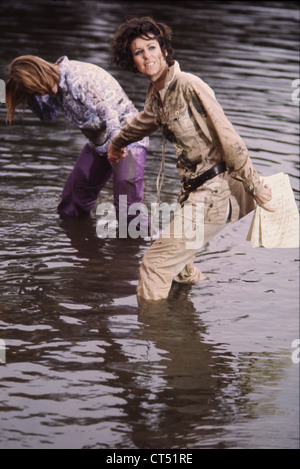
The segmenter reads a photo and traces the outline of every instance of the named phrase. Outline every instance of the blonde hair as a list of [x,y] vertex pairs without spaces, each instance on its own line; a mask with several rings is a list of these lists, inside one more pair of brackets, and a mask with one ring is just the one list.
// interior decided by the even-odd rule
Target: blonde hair
[[7,123],[12,123],[17,105],[21,105],[25,106],[29,97],[35,94],[41,95],[53,93],[53,88],[59,81],[59,72],[55,65],[35,56],[27,55],[15,58],[11,63],[9,67],[9,78],[6,84],[6,93]]

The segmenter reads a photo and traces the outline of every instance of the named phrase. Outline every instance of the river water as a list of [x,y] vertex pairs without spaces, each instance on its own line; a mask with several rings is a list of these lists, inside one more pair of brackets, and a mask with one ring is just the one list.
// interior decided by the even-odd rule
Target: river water
[[[19,114],[11,127],[5,126],[5,106],[0,104],[0,169],[0,342],[3,362],[0,366],[0,448],[188,448],[242,448],[299,448],[299,368],[294,341],[299,338],[299,277],[297,249],[253,249],[246,240],[252,214],[225,229],[201,251],[196,263],[209,279],[194,288],[174,288],[168,301],[156,306],[138,305],[135,294],[141,260],[149,245],[145,240],[99,239],[96,234],[97,217],[75,222],[60,222],[56,210],[62,187],[85,141],[84,137],[61,116],[54,123],[42,123],[27,110]],[[299,76],[299,8],[295,2],[169,2],[17,1],[0,3],[1,48],[0,57],[1,79],[6,79],[7,64],[17,55],[32,54],[53,61],[62,56],[95,63],[107,69],[118,79],[138,108],[142,110],[147,84],[143,77],[120,72],[110,63],[109,42],[116,27],[129,15],[150,15],[172,26],[174,48],[182,69],[197,74],[212,87],[228,116],[246,142],[258,173],[267,176],[282,171],[289,174],[297,203],[299,199],[299,119],[295,81]],[[145,204],[156,201],[155,183],[160,161],[160,135],[152,136],[146,171]],[[174,148],[167,145],[166,173],[162,196],[164,202],[175,202],[179,189]],[[109,183],[102,195],[101,201],[111,201],[111,187]]]

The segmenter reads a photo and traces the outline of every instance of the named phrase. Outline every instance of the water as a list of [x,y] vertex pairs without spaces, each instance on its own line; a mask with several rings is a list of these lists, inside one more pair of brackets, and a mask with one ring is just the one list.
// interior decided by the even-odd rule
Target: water
[[[150,245],[142,240],[100,240],[96,234],[96,217],[79,222],[62,223],[55,212],[61,189],[85,140],[63,117],[50,124],[39,122],[28,110],[18,116],[13,126],[5,127],[5,109],[3,103],[0,107],[1,134],[0,139],[0,276],[0,339],[6,343],[6,364],[1,364],[0,448],[290,448],[299,448],[299,366],[292,361],[292,342],[299,337],[298,251],[294,249],[252,249],[246,239],[251,215],[225,230],[206,246],[197,259],[197,264],[210,278],[204,284],[191,288],[173,288],[170,300],[157,307],[138,306],[135,294],[141,258]],[[282,171],[289,174],[297,202],[299,198],[298,105],[292,101],[293,81],[299,77],[298,6],[293,2],[60,2],[50,2],[30,1],[1,2],[1,78],[6,79],[6,65],[17,55],[34,54],[52,61],[65,54],[70,58],[93,62],[108,69],[122,84],[139,109],[143,106],[147,83],[141,76],[122,73],[111,65],[108,44],[116,27],[128,15],[151,15],[173,26],[176,55],[183,70],[198,74],[211,85],[228,116],[244,139],[259,173],[266,176]],[[156,201],[155,182],[160,160],[160,136],[156,133],[152,138],[146,171],[145,204]],[[167,202],[175,202],[179,188],[173,146],[168,144],[165,182],[161,198]],[[100,200],[111,201],[111,188],[109,184]]]

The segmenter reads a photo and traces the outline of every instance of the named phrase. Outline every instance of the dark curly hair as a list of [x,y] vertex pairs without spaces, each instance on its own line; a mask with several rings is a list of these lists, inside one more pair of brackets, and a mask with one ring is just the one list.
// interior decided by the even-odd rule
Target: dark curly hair
[[171,45],[171,28],[170,28],[164,24],[155,22],[151,17],[142,17],[129,19],[118,27],[111,42],[112,58],[113,62],[124,70],[136,73],[137,71],[136,67],[135,67],[130,47],[133,40],[140,37],[151,39],[154,37],[158,42],[169,66],[174,63],[174,51]]

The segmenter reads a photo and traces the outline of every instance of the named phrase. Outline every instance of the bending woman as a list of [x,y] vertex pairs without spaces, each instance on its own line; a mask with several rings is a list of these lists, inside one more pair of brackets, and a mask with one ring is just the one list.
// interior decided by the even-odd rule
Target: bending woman
[[58,210],[61,217],[76,217],[90,213],[96,202],[100,192],[113,174],[114,202],[118,220],[119,210],[119,195],[127,195],[127,207],[134,203],[142,203],[144,188],[144,167],[148,145],[147,138],[129,146],[128,161],[123,160],[113,168],[107,158],[108,146],[113,136],[117,134],[123,123],[137,114],[137,110],[117,81],[105,70],[93,64],[70,60],[65,55],[54,64],[35,56],[20,56],[13,60],[9,68],[9,78],[6,84],[7,121],[12,123],[17,105],[28,105],[41,120],[54,120],[61,110],[69,121],[82,131],[88,139],[79,156],[74,168],[68,178],[64,188]]
[[[171,29],[147,17],[132,19],[121,25],[115,33],[112,44],[113,60],[125,70],[142,73],[150,82],[144,110],[124,125],[119,134],[113,138],[108,151],[110,161],[116,164],[124,155],[124,147],[161,128],[164,137],[173,142],[177,150],[177,169],[183,185],[179,198],[182,213],[177,214],[177,220],[184,220],[184,209],[188,206],[193,209],[188,211],[192,218],[192,226],[197,225],[197,205],[204,204],[204,227],[199,225],[197,229],[204,229],[204,243],[224,228],[227,223],[237,221],[255,208],[255,201],[267,210],[271,210],[267,204],[271,197],[271,191],[268,186],[263,187],[259,177],[251,162],[246,146],[226,117],[211,88],[198,77],[181,71],[178,62],[173,60],[173,50],[171,44]],[[141,298],[157,300],[167,298],[173,281],[188,283],[197,283],[206,277],[193,264],[199,248],[189,247],[187,236],[177,237],[175,216],[171,224],[170,237],[162,237],[153,243],[143,259],[137,293]]]

